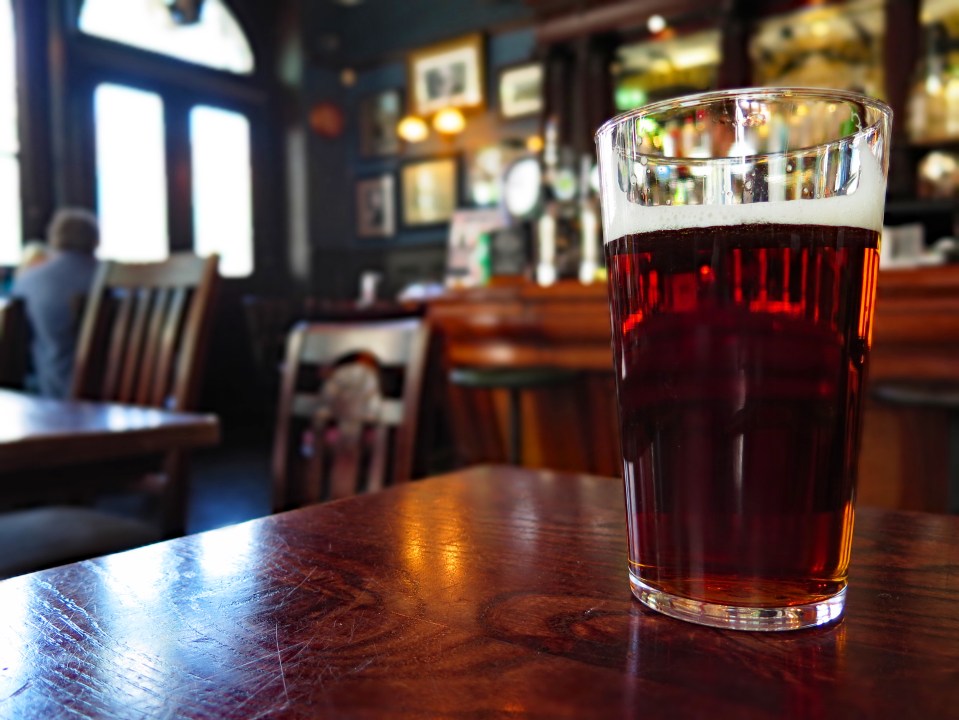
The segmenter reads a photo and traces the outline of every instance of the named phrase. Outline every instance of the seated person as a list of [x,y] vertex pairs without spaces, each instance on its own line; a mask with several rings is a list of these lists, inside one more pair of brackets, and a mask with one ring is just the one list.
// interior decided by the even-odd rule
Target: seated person
[[87,210],[71,208],[58,211],[51,222],[48,231],[49,259],[18,274],[11,291],[12,295],[22,298],[31,332],[31,355],[39,392],[43,396],[62,398],[69,394],[77,336],[77,299],[89,293],[98,263],[94,256],[99,239],[98,225],[95,216]]
[[21,260],[15,271],[15,277],[19,277],[26,271],[32,268],[40,265],[47,261],[49,257],[46,244],[39,241],[29,241],[23,245],[21,256]]

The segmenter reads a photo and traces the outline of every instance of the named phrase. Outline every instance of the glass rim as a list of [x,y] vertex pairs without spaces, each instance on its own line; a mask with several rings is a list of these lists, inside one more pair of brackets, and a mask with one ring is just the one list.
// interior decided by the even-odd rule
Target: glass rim
[[[602,136],[624,123],[666,111],[708,105],[717,101],[743,98],[777,100],[792,97],[856,103],[878,112],[879,116],[872,124],[864,125],[854,132],[831,139],[826,145],[863,134],[878,127],[882,123],[890,123],[894,113],[888,104],[873,97],[852,91],[814,87],[771,86],[767,87],[760,86],[725,90],[713,90],[650,103],[617,115],[603,123],[594,133],[594,141],[598,144]],[[692,163],[728,159],[717,157],[695,158],[648,155],[659,160],[679,160]],[[790,154],[803,149],[773,153],[777,155]]]

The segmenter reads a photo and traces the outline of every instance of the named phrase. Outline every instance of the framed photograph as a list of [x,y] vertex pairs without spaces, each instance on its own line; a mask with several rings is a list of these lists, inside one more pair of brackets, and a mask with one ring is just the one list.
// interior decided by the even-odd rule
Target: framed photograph
[[403,112],[401,91],[392,89],[365,98],[360,101],[359,114],[360,153],[364,158],[397,154],[400,148],[400,142],[396,129]]
[[504,119],[510,119],[534,115],[541,113],[544,105],[543,91],[544,79],[544,66],[539,63],[528,63],[506,68],[499,74],[498,93],[500,112]]
[[396,232],[394,177],[390,173],[378,177],[360,180],[356,183],[356,235],[361,238],[377,238],[392,237]]
[[412,113],[422,116],[429,115],[446,107],[469,108],[484,106],[484,75],[483,38],[481,34],[475,34],[457,40],[433,46],[411,53],[408,68]]
[[450,221],[458,204],[457,162],[455,158],[442,158],[411,163],[404,166],[401,171],[402,205],[403,225],[410,227],[418,227],[441,224]]

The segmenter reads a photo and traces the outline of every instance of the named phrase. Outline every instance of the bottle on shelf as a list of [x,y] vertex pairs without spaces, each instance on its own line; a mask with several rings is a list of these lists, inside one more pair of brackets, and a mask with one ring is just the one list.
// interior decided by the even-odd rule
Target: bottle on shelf
[[949,59],[950,38],[943,23],[932,23],[924,26],[922,50],[912,86],[908,103],[907,127],[910,139],[917,143],[940,141],[959,137],[959,68],[950,66]]

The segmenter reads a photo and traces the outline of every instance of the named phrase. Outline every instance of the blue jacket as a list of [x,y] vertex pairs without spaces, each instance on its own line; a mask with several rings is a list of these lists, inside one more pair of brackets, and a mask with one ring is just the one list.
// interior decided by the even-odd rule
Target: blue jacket
[[24,299],[26,314],[32,332],[31,353],[39,389],[41,395],[59,398],[66,397],[70,389],[77,338],[77,299],[88,294],[99,263],[93,256],[73,251],[62,251],[43,264],[25,271],[16,279],[10,294]]

